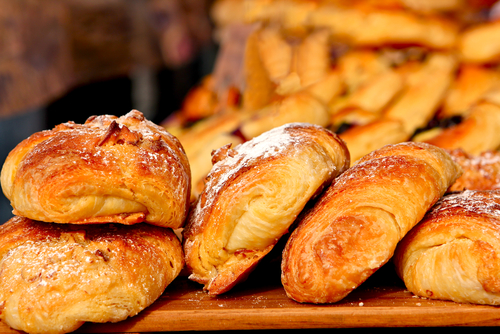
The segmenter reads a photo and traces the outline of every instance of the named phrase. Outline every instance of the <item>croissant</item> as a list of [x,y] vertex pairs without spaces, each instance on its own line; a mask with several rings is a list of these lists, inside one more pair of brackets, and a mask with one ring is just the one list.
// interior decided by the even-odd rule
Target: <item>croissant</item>
[[287,233],[290,226],[309,200],[317,195],[335,177],[347,169],[350,163],[349,154],[345,145],[334,133],[320,126],[301,123],[291,123],[271,130],[231,149],[227,146],[216,151],[213,156],[215,163],[206,180],[205,187],[202,192],[189,216],[187,225],[183,232],[185,257],[190,279],[204,285],[204,289],[211,295],[218,295],[227,291],[243,279],[274,246],[280,237]]
[[147,224],[128,226],[120,224],[95,224],[87,225],[57,224],[34,221],[23,217],[15,216],[0,227],[0,319],[10,327],[30,333],[66,333],[76,330],[85,322],[116,322],[135,315],[154,302],[181,271],[184,262],[181,244],[172,230]]
[[1,183],[3,191],[14,209],[14,214],[39,221],[76,224],[109,222],[132,224],[146,221],[159,226],[178,228],[184,224],[188,209],[191,183],[189,162],[179,141],[161,127],[145,119],[139,111],[134,110],[119,118],[107,115],[91,117],[82,125],[71,122],[58,125],[54,129],[36,133],[23,141],[8,155],[1,172]]
[[499,263],[500,245],[500,193],[496,191],[473,191],[467,190],[445,196],[439,201],[426,216],[399,244],[395,253],[394,262],[397,273],[403,279],[408,290],[418,296],[435,299],[451,300],[455,302],[500,305],[500,267]]
[[429,208],[437,201],[460,174],[460,168],[444,150],[426,144],[406,142],[392,145],[388,145],[363,157],[360,161],[337,178],[310,210],[302,216],[287,242],[283,252],[281,280],[288,297],[298,302],[317,303],[331,303],[339,301],[362,283],[391,258],[398,242],[424,215]]

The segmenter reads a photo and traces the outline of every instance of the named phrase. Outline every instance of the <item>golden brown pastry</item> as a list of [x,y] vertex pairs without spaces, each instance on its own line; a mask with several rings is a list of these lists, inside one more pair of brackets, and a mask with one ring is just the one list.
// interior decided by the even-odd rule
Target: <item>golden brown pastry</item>
[[356,126],[356,125],[339,135],[345,142],[349,150],[352,164],[365,155],[386,145],[399,143],[408,140],[409,136],[404,127],[401,121],[383,118],[380,118],[366,124]]
[[128,224],[144,222],[166,227],[178,228],[183,225],[188,209],[191,183],[189,163],[180,142],[161,127],[145,119],[139,111],[134,110],[121,117],[105,115],[91,117],[82,125],[71,122],[58,125],[54,129],[36,133],[19,144],[7,157],[1,172],[2,191],[10,201],[16,215],[47,222],[79,224],[109,222]]
[[283,253],[282,266],[282,282],[288,296],[295,301],[313,303],[331,303],[339,301],[356,288],[391,258],[398,242],[424,215],[429,208],[440,198],[460,174],[460,168],[443,149],[420,143],[401,143],[386,146],[363,157],[360,161],[337,178],[316,203],[312,209],[304,214],[288,240]]
[[472,155],[467,153],[461,149],[456,149],[449,152],[453,160],[456,162],[462,167],[463,173],[450,188],[448,192],[453,192],[467,190],[491,190],[500,189],[500,152],[494,151],[487,151],[483,152],[478,155]]
[[17,216],[0,226],[0,315],[0,319],[13,328],[30,333],[67,333],[75,330],[85,322],[116,322],[135,315],[155,301],[179,273],[184,263],[181,244],[171,229],[144,224],[129,226],[118,224],[81,225],[44,223]]
[[500,21],[494,21],[473,26],[462,33],[459,40],[459,51],[463,61],[475,63],[498,63],[500,60],[500,40],[498,37],[500,33]]
[[484,151],[497,149],[500,145],[500,106],[492,103],[483,102],[475,105],[472,108],[464,118],[462,122],[454,126],[444,129],[431,138],[425,139],[425,142],[434,145],[450,150],[460,148],[470,154],[477,155]]
[[190,215],[183,236],[187,267],[191,274],[189,278],[204,285],[204,289],[211,295],[216,295],[226,292],[245,277],[274,246],[280,237],[284,235],[306,203],[349,166],[349,154],[345,145],[335,134],[319,126],[301,123],[293,123],[276,128],[231,149],[225,146],[214,153],[215,164],[207,178],[205,187]]
[[467,191],[448,195],[438,202],[420,223],[408,233],[398,246],[394,258],[394,262],[398,275],[403,279],[408,290],[417,295],[428,298],[450,300],[457,302],[500,305],[500,263],[498,257],[500,253],[500,193],[496,191]]

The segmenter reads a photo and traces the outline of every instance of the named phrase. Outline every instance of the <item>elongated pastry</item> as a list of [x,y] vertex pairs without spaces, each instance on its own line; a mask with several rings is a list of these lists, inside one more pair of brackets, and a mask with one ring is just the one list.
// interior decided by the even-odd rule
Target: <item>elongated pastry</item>
[[0,319],[12,328],[31,333],[67,333],[75,330],[85,322],[116,322],[135,315],[154,302],[179,273],[184,263],[181,243],[171,229],[145,224],[129,226],[118,224],[81,225],[44,223],[17,216],[0,226]]
[[500,263],[499,259],[500,249],[500,193],[496,191],[467,191],[447,195],[438,202],[426,216],[399,244],[395,253],[394,262],[398,275],[403,279],[408,290],[417,295],[428,298],[450,300],[462,303],[470,303],[500,305]]
[[288,296],[295,301],[313,303],[331,303],[339,301],[356,288],[391,258],[398,242],[424,215],[429,208],[440,198],[460,174],[460,168],[443,149],[420,143],[401,143],[386,146],[363,157],[360,161],[337,178],[325,192],[312,209],[304,214],[288,240],[283,253],[282,266],[282,282]]
[[54,129],[36,133],[23,141],[9,154],[2,169],[1,176],[2,189],[14,209],[14,214],[36,220],[48,222],[77,224],[109,222],[132,224],[145,221],[160,226],[177,228],[183,225],[188,209],[191,183],[189,163],[180,142],[161,127],[145,119],[139,111],[134,110],[121,117],[104,115],[90,118],[82,125],[71,122],[58,125]]
[[183,235],[186,264],[190,274],[189,278],[204,285],[204,289],[211,295],[217,295],[227,291],[244,278],[274,246],[280,237],[287,232],[289,227],[310,199],[316,195],[338,175],[348,168],[350,163],[347,148],[338,136],[322,127],[303,123],[292,123],[271,130],[232,149],[226,146],[215,152],[214,157],[215,164],[207,178],[205,187],[191,213]]

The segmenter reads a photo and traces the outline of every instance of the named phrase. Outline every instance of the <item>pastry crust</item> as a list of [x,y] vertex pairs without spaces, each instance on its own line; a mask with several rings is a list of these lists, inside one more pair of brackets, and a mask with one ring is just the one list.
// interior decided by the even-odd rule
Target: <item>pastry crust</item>
[[466,190],[491,190],[500,189],[500,153],[496,151],[485,151],[478,155],[474,155],[468,154],[461,149],[456,149],[449,152],[452,158],[462,167],[463,173],[450,188],[448,192],[454,192]]
[[170,229],[144,224],[129,226],[118,224],[82,225],[44,223],[17,216],[0,226],[0,319],[13,328],[30,333],[67,333],[75,330],[85,322],[116,322],[135,315],[155,301],[180,272],[184,262],[180,241]]
[[403,279],[408,290],[417,295],[428,298],[450,300],[462,303],[472,303],[496,305],[500,305],[500,267],[499,263],[500,245],[500,193],[496,191],[465,191],[448,195],[441,199],[418,225],[401,241],[396,250],[394,261],[398,275]]
[[500,147],[500,106],[487,102],[482,102],[473,106],[460,124],[444,129],[435,136],[425,140],[425,142],[434,145],[450,150],[461,148],[466,152],[470,154],[477,155],[488,150],[494,150]]
[[204,285],[204,289],[211,295],[216,295],[226,292],[243,279],[274,246],[281,236],[288,232],[289,227],[310,199],[316,195],[338,175],[348,168],[350,163],[347,148],[341,139],[333,133],[320,126],[302,123],[293,123],[276,128],[231,149],[224,147],[215,152],[214,157],[215,164],[207,178],[205,187],[191,213],[183,236],[187,267],[191,274],[189,278]]
[[297,302],[320,303],[331,303],[339,301],[356,288],[391,258],[398,242],[424,215],[427,210],[440,198],[460,174],[460,168],[443,149],[420,143],[402,143],[384,147],[366,156],[336,179],[311,210],[305,213],[288,240],[283,253],[282,266],[282,282],[288,296]]
[[2,169],[1,178],[3,192],[10,201],[16,215],[47,222],[80,224],[110,222],[129,224],[144,222],[166,227],[178,228],[184,224],[188,209],[191,183],[190,167],[185,153],[179,141],[161,127],[145,119],[139,111],[134,110],[120,118],[107,115],[91,117],[82,125],[71,122],[61,124],[53,129],[37,133],[23,141],[9,154]]

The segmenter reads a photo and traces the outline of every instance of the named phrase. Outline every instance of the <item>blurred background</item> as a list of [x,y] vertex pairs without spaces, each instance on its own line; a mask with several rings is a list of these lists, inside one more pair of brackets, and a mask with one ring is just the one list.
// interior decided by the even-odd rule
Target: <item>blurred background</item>
[[[338,134],[346,143],[353,163],[364,155],[385,145],[406,141],[423,141],[449,150],[462,149],[470,161],[478,155],[500,167],[500,1],[494,0],[71,0],[0,0],[0,165],[17,144],[34,133],[68,121],[83,123],[89,116],[107,114],[121,116],[135,108],[179,138],[190,161],[193,199],[201,192],[204,179],[211,168],[211,151],[227,144],[235,145],[288,122],[306,122],[323,126]],[[10,203],[0,193],[0,224],[12,216]],[[500,188],[500,172],[488,177]]]
[[[69,121],[83,123],[91,115],[109,114],[119,116],[133,109],[141,110],[147,118],[159,123],[180,106],[187,91],[211,70],[217,47],[212,40],[212,26],[208,13],[211,1],[205,0],[0,0],[0,165],[2,165],[8,153],[20,142],[35,132],[52,128],[58,124]],[[0,223],[12,217],[10,204],[1,193],[0,198]]]

